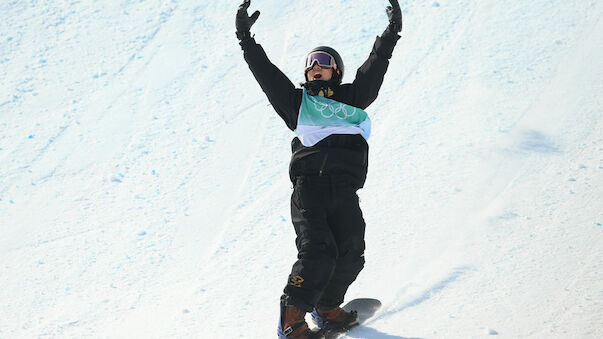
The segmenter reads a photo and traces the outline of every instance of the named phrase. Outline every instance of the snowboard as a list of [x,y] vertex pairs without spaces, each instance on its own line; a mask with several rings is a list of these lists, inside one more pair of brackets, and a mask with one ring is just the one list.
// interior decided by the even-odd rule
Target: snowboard
[[[353,329],[361,325],[366,322],[369,318],[373,317],[382,305],[380,301],[376,299],[368,298],[357,298],[359,299],[354,299],[345,304],[342,309],[349,312],[349,311],[356,310],[358,313],[358,318],[359,324],[351,328]],[[348,331],[343,332],[327,331],[321,331],[325,339],[335,339],[344,334]]]

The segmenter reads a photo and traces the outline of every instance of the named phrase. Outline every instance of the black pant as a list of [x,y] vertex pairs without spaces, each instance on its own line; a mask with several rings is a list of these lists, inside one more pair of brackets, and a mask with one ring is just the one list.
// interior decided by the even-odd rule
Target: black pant
[[298,259],[293,266],[288,283],[284,290],[286,296],[290,302],[307,311],[311,311],[313,307],[328,309],[340,305],[349,286],[355,279],[364,266],[365,235],[365,225],[355,188],[345,177],[318,176],[314,177],[297,177],[291,199],[291,210],[292,220],[297,235],[296,244],[298,251]]

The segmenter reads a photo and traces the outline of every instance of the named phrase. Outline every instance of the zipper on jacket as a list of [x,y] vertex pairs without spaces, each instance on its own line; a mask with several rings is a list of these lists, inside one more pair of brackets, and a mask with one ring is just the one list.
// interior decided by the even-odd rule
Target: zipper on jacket
[[319,176],[322,176],[323,175],[323,171],[325,168],[328,157],[329,154],[327,153],[324,158],[322,162],[321,166],[319,170]]

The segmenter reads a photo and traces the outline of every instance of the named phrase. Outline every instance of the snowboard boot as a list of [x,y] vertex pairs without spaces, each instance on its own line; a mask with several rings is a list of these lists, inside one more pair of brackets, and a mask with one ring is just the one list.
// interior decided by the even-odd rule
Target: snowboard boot
[[328,309],[329,310],[315,309],[312,313],[312,318],[318,327],[325,331],[344,332],[359,324],[357,311],[353,310],[348,312],[339,307]]
[[280,320],[278,330],[278,339],[323,339],[324,337],[321,333],[310,330],[305,320],[305,316],[306,312],[296,306],[287,304],[286,299],[281,299],[281,309]]

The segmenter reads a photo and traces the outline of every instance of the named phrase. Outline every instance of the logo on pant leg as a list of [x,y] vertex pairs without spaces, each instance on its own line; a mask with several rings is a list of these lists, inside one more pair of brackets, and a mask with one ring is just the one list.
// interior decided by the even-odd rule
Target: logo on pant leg
[[289,285],[299,288],[301,288],[301,284],[302,284],[304,280],[301,276],[297,275],[298,276],[291,277],[289,283]]

